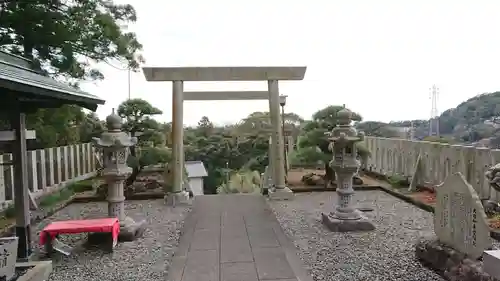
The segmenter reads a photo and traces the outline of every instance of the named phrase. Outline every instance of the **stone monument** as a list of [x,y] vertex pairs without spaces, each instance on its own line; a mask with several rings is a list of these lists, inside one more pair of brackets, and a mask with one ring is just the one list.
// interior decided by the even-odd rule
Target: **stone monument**
[[0,280],[12,280],[15,275],[15,270],[17,254],[18,241],[18,237],[6,237],[4,238],[0,238]]
[[492,280],[488,274],[483,271],[483,266],[479,259],[483,254],[483,252],[491,247],[490,231],[486,216],[481,201],[473,188],[465,179],[461,173],[454,173],[448,177],[440,187],[436,189],[437,193],[434,220],[434,231],[437,237],[431,239],[425,238],[418,242],[416,248],[416,256],[426,264],[441,273],[450,280],[465,280],[469,281]]
[[353,188],[353,178],[361,165],[357,157],[356,143],[361,141],[365,138],[363,133],[358,133],[355,128],[351,126],[352,118],[352,112],[345,108],[337,112],[338,126],[333,129],[330,135],[331,147],[333,151],[333,160],[329,163],[336,174],[337,186],[336,190],[337,194],[337,204],[333,212],[328,214],[322,213],[322,222],[332,231],[338,232],[359,231],[368,231],[376,229],[374,224],[359,210],[354,207],[352,203],[353,196],[355,192]]
[[119,240],[124,241],[131,241],[141,236],[145,229],[145,221],[135,222],[132,218],[125,216],[124,203],[125,199],[124,192],[124,182],[132,172],[132,168],[127,166],[127,160],[130,147],[136,145],[137,139],[128,135],[127,133],[121,131],[122,121],[120,117],[116,115],[113,108],[113,113],[106,118],[107,131],[103,132],[100,138],[93,138],[93,142],[95,147],[102,150],[103,154],[103,167],[102,174],[105,179],[108,189],[107,197],[108,205],[108,216],[118,218],[120,222],[120,231]]

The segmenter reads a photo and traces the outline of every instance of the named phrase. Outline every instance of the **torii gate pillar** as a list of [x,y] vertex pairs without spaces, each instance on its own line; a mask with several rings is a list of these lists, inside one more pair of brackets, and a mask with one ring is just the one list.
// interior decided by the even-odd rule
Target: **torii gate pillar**
[[269,103],[270,115],[271,120],[272,132],[271,136],[272,140],[271,145],[271,149],[274,154],[269,156],[273,157],[272,167],[275,189],[271,189],[268,196],[273,199],[286,200],[293,198],[293,193],[285,184],[285,173],[284,150],[282,122],[281,119],[279,99],[279,89],[278,80],[268,80]]
[[184,190],[183,192],[184,174],[184,157],[183,134],[184,131],[183,126],[183,81],[176,80],[172,82],[173,89],[172,90],[172,159],[174,164],[172,168],[173,184],[173,199],[166,202],[170,202],[174,205],[178,202],[183,202],[189,197]]

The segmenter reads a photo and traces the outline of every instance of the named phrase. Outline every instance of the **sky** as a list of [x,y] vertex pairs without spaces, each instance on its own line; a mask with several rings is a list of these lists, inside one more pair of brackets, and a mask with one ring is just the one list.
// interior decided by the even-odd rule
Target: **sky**
[[[127,28],[136,33],[144,48],[142,53],[148,66],[307,66],[305,79],[301,81],[280,82],[280,94],[288,95],[285,110],[309,118],[316,111],[329,105],[344,105],[363,116],[364,120],[385,121],[415,119],[429,119],[431,112],[430,88],[435,83],[439,89],[438,109],[440,113],[476,95],[500,90],[500,25],[497,20],[500,4],[499,0],[329,0],[311,0],[307,1],[271,0],[234,1],[224,0],[114,0],[118,3],[129,3],[135,7],[139,20]],[[218,124],[234,123],[255,111],[268,111],[268,101],[190,101],[184,103],[184,125],[195,125],[203,115]],[[127,71],[119,70],[104,63],[97,67],[103,71],[106,80],[86,83],[81,86],[85,90],[106,99],[106,104],[97,110],[102,119],[128,97]],[[171,82],[146,82],[142,72],[131,74],[131,98],[144,98],[164,112],[157,120],[171,122],[172,109]],[[185,91],[224,90],[267,90],[267,82],[185,82]]]

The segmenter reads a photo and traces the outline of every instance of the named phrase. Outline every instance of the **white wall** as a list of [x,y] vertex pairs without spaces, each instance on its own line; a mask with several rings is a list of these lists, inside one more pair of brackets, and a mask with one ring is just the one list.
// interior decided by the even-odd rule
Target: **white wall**
[[193,193],[194,196],[201,195],[203,195],[204,194],[203,189],[203,178],[199,177],[200,178],[190,178],[189,181],[190,188]]

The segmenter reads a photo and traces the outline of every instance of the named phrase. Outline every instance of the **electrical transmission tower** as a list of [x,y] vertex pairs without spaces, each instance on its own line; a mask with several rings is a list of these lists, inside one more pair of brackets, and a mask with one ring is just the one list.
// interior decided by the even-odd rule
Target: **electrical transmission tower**
[[430,93],[431,105],[431,114],[429,122],[429,136],[435,136],[440,137],[439,122],[439,117],[438,113],[437,104],[439,93],[439,88],[435,85],[434,85],[429,89]]

